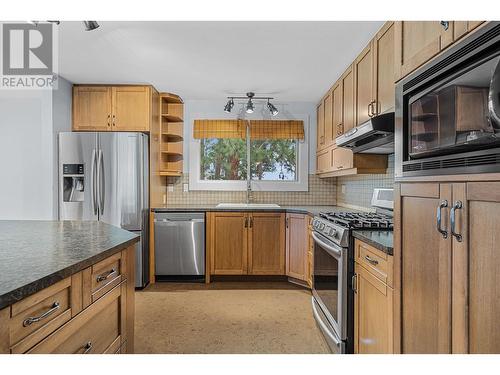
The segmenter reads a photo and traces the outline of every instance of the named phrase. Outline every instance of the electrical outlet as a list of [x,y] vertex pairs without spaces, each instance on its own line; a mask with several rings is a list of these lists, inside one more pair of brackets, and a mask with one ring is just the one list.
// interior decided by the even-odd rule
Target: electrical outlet
[[174,192],[174,185],[170,184],[168,185],[167,186],[167,192]]
[[346,192],[346,185],[342,184],[341,186],[341,190],[344,195]]
[[186,183],[184,183],[183,186],[183,192],[188,192],[189,190],[189,185]]

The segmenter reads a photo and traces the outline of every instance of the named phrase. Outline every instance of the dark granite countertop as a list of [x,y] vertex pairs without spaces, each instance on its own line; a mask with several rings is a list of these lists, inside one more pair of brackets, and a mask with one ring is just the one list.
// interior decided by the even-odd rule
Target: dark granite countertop
[[101,222],[83,221],[0,221],[0,309],[10,305],[75,273],[131,245],[139,240],[139,236],[130,232]]
[[393,231],[369,230],[353,230],[353,236],[358,239],[365,242],[370,245],[388,254],[389,255],[393,255]]
[[166,205],[162,207],[158,207],[153,209],[154,212],[195,212],[218,211],[262,211],[283,212],[307,214],[314,216],[319,214],[319,212],[330,212],[334,211],[339,212],[339,211],[346,212],[359,212],[359,211],[343,207],[326,205],[322,206],[312,205],[291,206],[285,205],[276,208],[262,207],[243,208],[239,207],[237,208],[231,207],[219,207],[215,204],[208,204],[206,205]]

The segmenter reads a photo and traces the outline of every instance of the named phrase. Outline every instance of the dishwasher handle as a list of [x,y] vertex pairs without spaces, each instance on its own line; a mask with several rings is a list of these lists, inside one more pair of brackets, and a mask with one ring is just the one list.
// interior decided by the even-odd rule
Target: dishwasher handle
[[157,223],[170,223],[183,222],[202,223],[206,220],[203,219],[190,219],[186,218],[180,219],[156,219],[155,217],[154,222]]

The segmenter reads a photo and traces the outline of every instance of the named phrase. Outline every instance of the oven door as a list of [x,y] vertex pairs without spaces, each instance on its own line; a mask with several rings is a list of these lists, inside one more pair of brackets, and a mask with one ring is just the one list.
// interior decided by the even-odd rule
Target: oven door
[[313,282],[313,295],[322,312],[335,332],[336,336],[345,341],[347,337],[347,249],[339,246],[316,232],[312,233],[314,241],[314,259]]

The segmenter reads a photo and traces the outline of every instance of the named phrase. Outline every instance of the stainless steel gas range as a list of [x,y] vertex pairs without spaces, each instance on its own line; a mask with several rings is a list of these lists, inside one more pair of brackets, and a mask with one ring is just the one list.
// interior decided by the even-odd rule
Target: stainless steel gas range
[[374,213],[358,212],[351,210],[340,210],[332,212],[322,212],[313,219],[314,258],[312,307],[316,322],[333,353],[354,353],[354,291],[352,287],[352,281],[354,274],[354,243],[352,231],[359,229],[368,230],[392,230],[393,226],[392,211],[393,206],[392,189],[375,189],[371,205],[378,211]]

